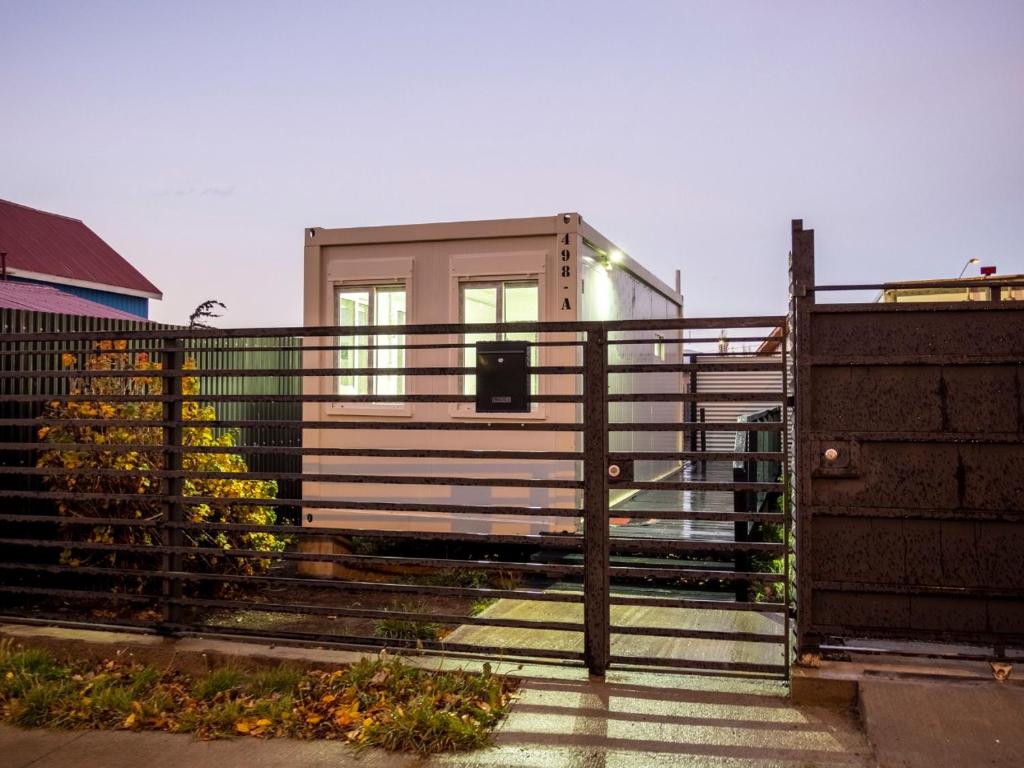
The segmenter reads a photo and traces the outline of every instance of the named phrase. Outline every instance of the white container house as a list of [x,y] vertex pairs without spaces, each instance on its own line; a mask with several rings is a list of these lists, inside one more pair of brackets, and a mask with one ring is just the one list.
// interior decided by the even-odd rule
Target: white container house
[[[305,233],[304,321],[306,326],[481,323],[672,318],[683,316],[678,274],[674,290],[572,212],[546,217],[338,229],[310,228]],[[503,423],[578,422],[578,404],[535,403],[528,414],[477,414],[473,403],[328,403],[305,403],[306,421],[389,422],[487,422],[495,428],[489,431],[353,429],[305,429],[303,443],[308,448],[407,448],[581,451],[581,435],[576,432],[519,432],[499,429]],[[304,499],[544,507],[577,509],[580,497],[574,489],[305,482]],[[575,530],[578,516],[522,516],[306,507],[305,524],[357,529],[529,533]],[[332,456],[305,455],[302,469],[306,474],[393,475],[578,479],[577,462]],[[380,395],[472,393],[473,379],[454,376],[350,376],[305,378],[305,393]],[[308,350],[303,354],[306,368],[473,366],[473,349],[363,350]],[[611,345],[610,363],[681,362],[681,331],[615,335],[653,338],[652,344]],[[666,421],[683,417],[680,403],[612,403],[611,421]],[[679,373],[612,374],[611,391],[681,391],[683,378]],[[683,440],[676,433],[614,432],[611,450],[680,450]],[[473,334],[469,326],[465,334],[445,336],[345,337],[352,344],[445,343],[494,339],[494,335]],[[534,394],[577,394],[580,384],[577,375],[544,375],[533,378]],[[533,365],[577,365],[581,359],[579,347],[534,347]],[[674,462],[639,462],[636,479],[667,477],[679,468]],[[544,340],[573,340],[573,334],[546,334]],[[508,337],[535,340],[533,333]],[[332,340],[308,339],[309,346]]]

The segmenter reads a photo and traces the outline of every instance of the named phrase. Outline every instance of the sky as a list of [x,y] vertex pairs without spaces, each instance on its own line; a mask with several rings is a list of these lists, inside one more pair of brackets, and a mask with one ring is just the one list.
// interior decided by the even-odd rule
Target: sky
[[668,283],[680,268],[688,316],[782,313],[786,307],[790,219],[801,218],[816,231],[818,283],[854,283],[953,277],[974,256],[1006,273],[1024,273],[1024,1],[826,2],[468,2],[61,2],[0,0],[0,198],[82,219],[165,292],[150,314],[159,321],[182,322],[206,298],[227,303],[223,327],[300,325],[303,229],[310,226],[338,227],[547,215],[574,210]]

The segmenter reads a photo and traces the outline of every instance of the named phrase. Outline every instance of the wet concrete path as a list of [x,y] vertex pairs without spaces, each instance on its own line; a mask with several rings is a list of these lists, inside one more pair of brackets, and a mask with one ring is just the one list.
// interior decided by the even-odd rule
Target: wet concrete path
[[[781,667],[784,663],[784,619],[780,613],[732,609],[733,597],[731,593],[631,583],[618,585],[613,579],[611,597],[660,597],[717,601],[705,607],[685,608],[650,606],[611,605],[612,627],[631,629],[640,627],[759,636],[758,641],[735,639],[676,638],[637,634],[612,633],[612,656],[655,657],[672,664],[692,660],[694,667],[744,665],[754,668]],[[734,541],[734,522],[657,520],[658,512],[685,510],[707,512],[732,512],[733,494],[727,491],[645,491],[620,504],[615,511],[646,514],[629,524],[611,526],[613,538],[656,538],[684,541]],[[551,630],[518,629],[464,624],[445,637],[449,642],[513,648],[529,648],[583,652],[583,633]],[[485,617],[531,621],[583,622],[583,605],[529,600],[501,599],[480,614]],[[644,565],[733,570],[733,563],[728,558],[713,561],[692,559],[681,552],[673,557],[614,557],[615,565]],[[719,482],[732,481],[731,463],[723,462],[708,463],[705,473],[697,465],[688,465],[677,479]],[[582,592],[580,584],[558,583],[548,589],[553,592]]]

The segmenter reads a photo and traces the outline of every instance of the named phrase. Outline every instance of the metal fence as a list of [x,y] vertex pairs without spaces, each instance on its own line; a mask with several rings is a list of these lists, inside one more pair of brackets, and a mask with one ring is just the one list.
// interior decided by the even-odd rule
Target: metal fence
[[[66,393],[70,378],[49,376],[51,371],[62,370],[61,355],[74,354],[78,360],[94,350],[96,342],[76,335],[100,331],[135,331],[142,330],[181,331],[183,327],[141,320],[133,321],[0,308],[0,445],[0,467],[30,467],[34,465],[39,415],[46,400],[37,399],[12,400],[13,395],[57,395]],[[204,392],[211,394],[297,394],[302,390],[299,376],[236,377],[230,373],[239,368],[299,369],[301,362],[301,341],[296,338],[282,338],[274,349],[251,349],[245,339],[226,339],[211,345],[209,339],[196,339],[189,343],[188,356],[204,369],[222,371],[224,375],[204,378]],[[301,406],[285,399],[271,402],[231,401],[220,406],[218,413],[222,420],[239,423],[217,427],[235,431],[238,445],[253,447],[243,455],[253,470],[293,473],[301,470],[300,456],[272,449],[301,446],[301,432],[293,423],[301,417]],[[38,476],[28,473],[0,475],[0,490],[41,490]],[[21,498],[9,498],[3,508],[8,512],[28,511],[30,506],[38,512],[39,502]],[[300,493],[299,481],[282,481],[282,495],[289,496]],[[14,335],[37,335],[37,341],[13,341]]]
[[903,641],[990,646],[990,651],[926,647],[922,652],[987,657],[1002,655],[1008,645],[1024,646],[1024,416],[1021,364],[1024,359],[1024,303],[999,299],[1013,281],[985,281],[991,300],[920,303],[824,303],[836,291],[872,291],[978,285],[978,281],[830,286],[815,283],[813,231],[794,221],[791,269],[796,372],[797,586],[799,646],[804,652],[912,652]]
[[[789,664],[788,513],[764,497],[781,495],[785,479],[735,479],[732,464],[787,466],[785,440],[757,450],[693,451],[688,437],[695,431],[784,434],[787,419],[735,423],[687,420],[684,405],[694,402],[785,402],[788,392],[685,391],[684,379],[694,372],[762,369],[782,373],[786,357],[736,361],[718,359],[710,329],[739,328],[757,340],[784,333],[782,317],[474,325],[473,333],[527,334],[538,355],[528,372],[539,384],[526,414],[477,414],[468,382],[476,368],[463,364],[465,326],[186,330],[165,328],[8,333],[2,350],[9,362],[0,407],[36,409],[0,419],[3,428],[49,429],[41,443],[6,439],[0,450],[37,450],[35,462],[0,468],[0,476],[43,481],[3,490],[3,618],[126,627],[177,634],[197,633],[361,647],[374,646],[584,662],[597,675],[611,665],[649,665],[784,674]],[[253,430],[252,435],[303,435],[301,445],[203,443],[204,428]],[[119,365],[91,367],[84,362],[98,344],[114,348]],[[251,465],[210,468],[201,457],[248,456]],[[257,466],[261,455],[302,461],[295,470]],[[370,366],[340,366],[339,353],[366,350]],[[403,350],[400,366],[371,365],[382,349]],[[99,383],[136,379],[134,388],[100,391]],[[281,364],[273,354],[294,360],[296,338],[301,339],[302,365]],[[615,438],[642,434],[668,436],[656,444]],[[161,363],[160,369],[133,370],[141,354]],[[280,383],[255,391],[243,382],[296,382],[302,391]],[[12,500],[29,501],[28,514],[10,512]],[[283,419],[275,408],[298,408],[303,412]],[[60,410],[87,403],[96,414]],[[197,416],[200,403],[215,410]]]

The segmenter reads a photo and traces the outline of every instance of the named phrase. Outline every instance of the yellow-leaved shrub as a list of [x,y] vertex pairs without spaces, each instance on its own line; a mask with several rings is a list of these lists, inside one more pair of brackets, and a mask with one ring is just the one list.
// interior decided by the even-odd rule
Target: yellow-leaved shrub
[[[164,480],[149,473],[165,468],[163,428],[120,424],[104,425],[104,421],[162,421],[164,405],[158,401],[125,401],[104,399],[114,395],[162,395],[161,365],[145,353],[129,351],[124,341],[103,342],[84,360],[83,370],[116,372],[111,376],[77,376],[70,379],[69,394],[96,397],[66,402],[53,400],[44,408],[43,419],[62,419],[70,422],[40,427],[38,437],[49,445],[39,456],[36,466],[78,471],[45,476],[46,484],[53,490],[83,495],[58,502],[58,511],[63,516],[81,518],[119,518],[142,521],[160,521],[166,506],[157,496]],[[221,503],[228,499],[275,499],[278,488],[276,482],[242,477],[217,479],[186,477],[183,481],[183,496],[210,497],[206,502],[185,505],[185,520],[194,523],[238,523],[267,526],[277,522],[274,507],[260,503]],[[237,557],[203,552],[187,555],[185,565],[190,571],[249,574],[265,571],[287,542],[275,533],[185,529],[185,544],[203,548],[256,550],[268,556]],[[234,434],[204,425],[217,417],[212,405],[186,400],[182,406],[182,420],[196,424],[184,427],[182,467],[185,471],[245,474],[248,470],[244,457],[237,452],[188,452],[187,446],[233,448],[236,444]],[[161,543],[153,527],[100,525],[67,527],[81,541],[102,544],[129,544],[142,547]],[[66,550],[61,559],[70,565],[100,565],[122,568],[141,568],[139,555],[124,551]],[[193,396],[200,392],[198,377],[182,377],[182,393]],[[74,354],[62,355],[62,366],[73,371],[78,363]],[[187,359],[184,368],[195,368],[195,360]],[[139,446],[128,451],[115,446]],[[109,451],[94,446],[112,446]],[[85,444],[91,449],[73,447]]]

